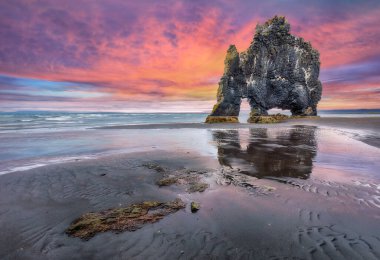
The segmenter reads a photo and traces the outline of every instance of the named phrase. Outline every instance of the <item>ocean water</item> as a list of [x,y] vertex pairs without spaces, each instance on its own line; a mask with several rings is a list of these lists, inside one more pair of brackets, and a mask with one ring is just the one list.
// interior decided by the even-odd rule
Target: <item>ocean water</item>
[[87,159],[115,153],[145,151],[156,144],[169,150],[175,146],[173,134],[166,131],[152,130],[108,130],[92,129],[96,127],[119,125],[135,125],[161,123],[196,123],[203,122],[207,114],[187,113],[103,113],[78,113],[56,112],[15,112],[13,113],[0,113],[0,174],[25,170],[56,163]]
[[[53,163],[85,159],[115,153],[138,151],[144,151],[153,147],[171,150],[179,144],[183,147],[192,147],[201,146],[207,153],[207,141],[203,133],[198,133],[206,130],[196,129],[178,129],[174,130],[154,129],[131,129],[109,130],[93,129],[97,127],[123,125],[135,125],[165,123],[202,123],[205,119],[208,113],[91,113],[45,112],[9,112],[0,114],[0,174],[29,169]],[[379,111],[364,111],[321,111],[321,116],[359,117],[368,116],[380,116]],[[241,111],[240,121],[245,122],[248,117],[248,111]],[[271,111],[276,113],[281,111]]]
[[[117,125],[136,125],[145,124],[168,123],[203,123],[209,113],[120,113],[80,112],[76,113],[70,112],[45,112],[31,111],[29,112],[4,112],[0,113],[0,133],[14,132],[14,131],[26,133],[31,132],[68,131],[66,130],[82,130],[97,127]],[[319,112],[320,116],[325,117],[380,117],[380,110],[326,110]],[[246,122],[249,115],[249,111],[242,111],[239,118],[241,122]],[[290,115],[290,111],[285,111],[273,109],[269,113],[281,113]]]
[[207,115],[204,113],[91,113],[45,112],[11,112],[9,113],[0,113],[0,133],[11,132],[15,131],[22,132],[37,132],[54,131],[81,130],[94,127],[118,125],[154,124],[155,123],[196,123],[203,122]]

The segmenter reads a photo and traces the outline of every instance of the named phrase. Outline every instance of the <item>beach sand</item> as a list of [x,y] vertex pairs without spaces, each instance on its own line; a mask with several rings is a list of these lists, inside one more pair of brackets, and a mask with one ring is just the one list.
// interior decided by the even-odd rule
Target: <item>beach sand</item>
[[[175,146],[171,149],[160,148],[120,154],[45,166],[26,171],[14,172],[0,176],[0,259],[269,259],[380,259],[380,181],[379,118],[321,118],[312,120],[299,119],[273,125],[228,124],[217,125],[197,124],[113,126],[94,131],[124,131],[130,129],[158,129],[162,131],[188,129],[205,129],[198,134],[208,136],[210,153],[205,153],[203,148],[181,149]],[[179,198],[186,203],[186,208],[167,216],[153,224],[148,223],[136,231],[116,233],[110,232],[99,233],[87,241],[68,236],[65,231],[74,220],[88,212],[97,212],[111,208],[125,207],[134,203],[153,200],[168,202]],[[209,184],[204,192],[189,192],[185,183],[159,187],[156,183],[167,174],[174,176],[186,173],[198,174],[201,182]],[[200,203],[200,210],[193,214],[189,208],[192,201]],[[158,171],[156,167],[161,167],[165,172]]]

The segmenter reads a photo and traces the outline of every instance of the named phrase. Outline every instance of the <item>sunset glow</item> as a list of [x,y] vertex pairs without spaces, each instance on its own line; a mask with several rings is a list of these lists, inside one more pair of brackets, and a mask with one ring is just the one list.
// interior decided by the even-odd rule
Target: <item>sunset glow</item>
[[210,111],[214,102],[218,82],[223,72],[225,52],[230,44],[236,44],[239,51],[245,50],[251,42],[256,24],[264,22],[276,14],[286,16],[292,27],[291,32],[311,42],[321,55],[321,80],[323,84],[323,96],[318,108],[325,109],[379,108],[380,92],[380,1],[298,1],[294,0],[248,1],[231,1],[227,0],[209,1],[127,1],[123,0],[103,1],[24,1],[4,0],[0,4],[0,111],[31,110],[55,110],[148,111]]

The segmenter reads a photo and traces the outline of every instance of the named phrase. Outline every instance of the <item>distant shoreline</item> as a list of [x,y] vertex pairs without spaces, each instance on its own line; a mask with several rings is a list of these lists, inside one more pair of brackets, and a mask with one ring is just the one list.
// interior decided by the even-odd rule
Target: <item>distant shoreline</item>
[[[185,111],[181,112],[165,111],[157,111],[159,112],[153,111],[112,111],[76,111],[54,110],[19,110],[15,111],[0,111],[0,114],[18,114],[41,113],[45,114],[64,113],[73,113],[90,114],[94,113],[99,114],[208,114],[212,111]],[[357,115],[366,114],[380,114],[380,107],[375,109],[329,109],[323,110],[319,109],[318,112],[323,115],[324,114],[359,114]],[[285,113],[290,112],[285,110],[283,111],[278,108],[278,112]],[[249,110],[241,110],[242,113],[249,113]]]

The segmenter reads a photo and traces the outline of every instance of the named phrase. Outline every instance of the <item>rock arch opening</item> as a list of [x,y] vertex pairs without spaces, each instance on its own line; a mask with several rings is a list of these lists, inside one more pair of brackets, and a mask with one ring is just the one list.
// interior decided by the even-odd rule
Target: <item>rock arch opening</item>
[[241,99],[240,112],[238,118],[239,118],[239,122],[247,122],[251,109],[249,102],[247,98],[243,98]]

